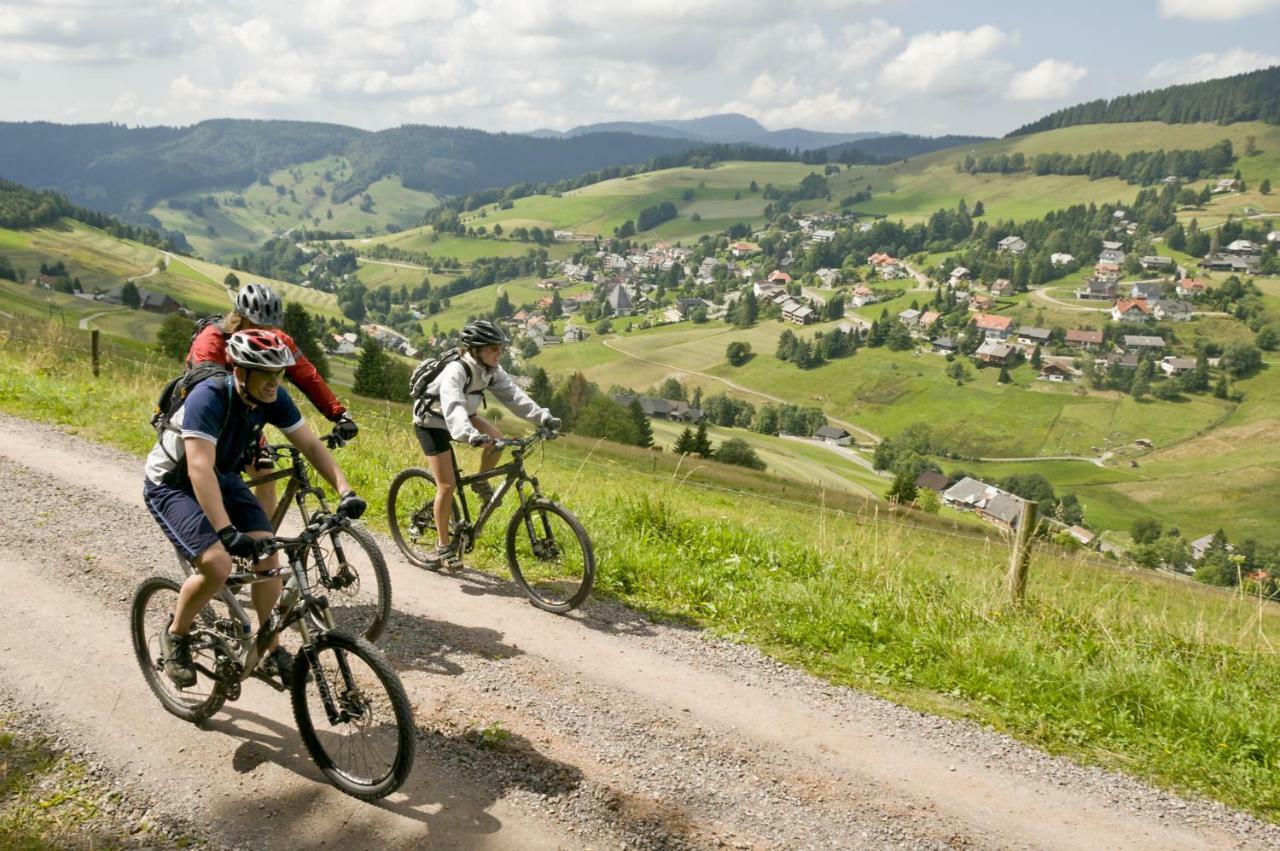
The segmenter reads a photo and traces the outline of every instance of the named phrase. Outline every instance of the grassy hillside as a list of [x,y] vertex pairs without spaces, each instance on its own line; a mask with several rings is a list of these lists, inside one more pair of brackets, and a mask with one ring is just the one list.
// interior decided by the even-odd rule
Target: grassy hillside
[[987,219],[1028,219],[1077,203],[1098,203],[1131,200],[1141,188],[1118,179],[1091,180],[1081,176],[981,173],[972,175],[956,172],[955,163],[971,153],[975,157],[1021,152],[1029,157],[1049,152],[1079,154],[1104,149],[1122,154],[1142,150],[1202,149],[1225,138],[1230,139],[1238,156],[1244,151],[1246,137],[1254,136],[1261,153],[1255,157],[1241,157],[1239,167],[1247,183],[1280,172],[1280,127],[1253,121],[1230,125],[1204,124],[1168,125],[1156,121],[1113,125],[1084,125],[992,141],[966,148],[941,151],[886,166],[857,166],[829,180],[835,200],[871,186],[872,200],[853,206],[856,211],[886,215],[910,222],[921,221],[940,208],[954,208],[962,198],[971,206],[979,199],[985,204]]
[[[206,258],[223,261],[252,250],[272,236],[298,228],[349,231],[361,236],[374,232],[383,233],[389,225],[405,229],[420,223],[426,211],[440,203],[433,194],[404,188],[397,175],[377,179],[367,190],[371,205],[360,193],[342,202],[333,202],[333,188],[350,178],[350,165],[344,157],[333,156],[271,172],[266,185],[257,181],[234,192],[187,192],[158,203],[147,211],[161,221],[164,228],[184,231],[193,247]],[[213,197],[215,204],[195,203]]]
[[[975,720],[1081,761],[1133,773],[1170,787],[1198,792],[1275,820],[1280,813],[1280,701],[1275,700],[1280,669],[1274,649],[1280,628],[1276,607],[1144,572],[1124,571],[1092,559],[1039,549],[1034,557],[1028,606],[1007,606],[1000,590],[1008,546],[935,521],[923,525],[827,492],[824,505],[809,489],[780,493],[771,481],[737,470],[709,479],[710,462],[686,477],[669,455],[568,439],[549,445],[539,473],[545,487],[580,516],[593,538],[600,563],[596,589],[660,618],[676,619],[747,643],[834,682],[853,685],[928,711]],[[27,328],[29,335],[0,335],[0,410],[61,424],[86,436],[142,454],[153,439],[143,415],[164,372],[108,352],[103,379],[94,382],[82,357],[63,356],[79,347],[75,339]],[[371,500],[368,522],[378,525],[390,472],[421,457],[404,412],[355,402],[353,411],[365,430],[339,458],[359,491]],[[471,558],[481,568],[503,574],[500,535],[488,535]]]
[[[719,233],[734,223],[762,223],[765,203],[758,193],[748,191],[753,179],[761,189],[770,182],[781,188],[794,187],[808,174],[822,167],[797,163],[725,162],[706,169],[674,168],[605,181],[557,196],[537,195],[516,200],[510,209],[500,211],[494,204],[463,216],[469,226],[501,224],[508,230],[520,226],[570,230],[582,236],[612,236],[613,230],[627,220],[636,220],[640,211],[668,200],[678,206],[679,217],[641,235],[642,239],[673,238],[691,239],[704,233]],[[701,221],[692,221],[694,213],[701,215]],[[686,192],[693,192],[690,200],[683,199]]]

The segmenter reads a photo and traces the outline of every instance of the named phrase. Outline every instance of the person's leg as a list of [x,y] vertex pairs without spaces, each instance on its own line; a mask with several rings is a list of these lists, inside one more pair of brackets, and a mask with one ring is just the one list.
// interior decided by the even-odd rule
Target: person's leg
[[[482,450],[479,468],[479,472],[486,472],[495,468],[503,450],[491,446],[484,446]],[[480,432],[496,440],[502,439],[503,435],[499,429],[486,419],[478,415],[473,415],[470,419],[471,424]]]
[[[223,480],[223,499],[228,515],[235,527],[256,540],[263,540],[273,535],[269,519],[257,497],[244,482],[237,478]],[[251,584],[251,600],[260,626],[268,622],[284,585],[278,576],[269,580]],[[279,554],[273,554],[252,564],[251,568],[254,572],[261,573],[276,569],[280,564]],[[278,643],[274,639],[266,649],[269,653]]]
[[436,482],[437,490],[433,506],[434,517],[437,530],[439,547],[445,547],[450,544],[449,524],[451,520],[453,496],[456,490],[456,482],[452,450],[426,455],[429,468]]
[[222,588],[232,569],[231,557],[218,541],[200,554],[194,561],[196,572],[182,584],[169,632],[176,635],[185,635],[199,612]]

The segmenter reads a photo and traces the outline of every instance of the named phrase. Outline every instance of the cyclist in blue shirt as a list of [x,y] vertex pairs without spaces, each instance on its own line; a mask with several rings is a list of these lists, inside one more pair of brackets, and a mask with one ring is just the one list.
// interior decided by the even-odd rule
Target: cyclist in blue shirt
[[[264,424],[274,425],[298,448],[323,478],[341,495],[340,509],[354,519],[363,513],[366,502],[355,494],[331,454],[304,421],[292,400],[280,385],[284,370],[295,362],[289,345],[273,330],[258,329],[233,333],[226,342],[232,374],[210,378],[193,387],[146,459],[144,501],[164,533],[197,570],[183,583],[168,631],[161,633],[166,674],[181,689],[196,683],[188,632],[197,613],[219,592],[232,570],[232,556],[252,558],[256,551],[255,539],[269,538],[273,532],[269,518],[240,475],[247,448],[257,445]],[[261,624],[269,618],[283,586],[280,579],[252,584],[252,603]],[[278,645],[264,655],[263,668],[267,674],[279,673],[286,684],[291,682],[293,656]],[[277,555],[255,563],[255,570],[264,571],[278,566]]]

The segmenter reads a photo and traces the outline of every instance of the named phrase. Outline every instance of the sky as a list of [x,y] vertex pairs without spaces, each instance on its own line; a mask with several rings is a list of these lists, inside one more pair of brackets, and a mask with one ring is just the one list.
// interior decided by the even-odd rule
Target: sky
[[244,0],[53,0],[0,2],[0,120],[185,125],[216,117],[325,121],[375,130],[407,124],[447,125],[516,132],[619,120],[661,120],[730,112],[748,114],[769,128],[999,135],[1061,107],[1083,101],[1280,65],[1280,0],[1078,0],[1068,3],[931,0],[617,0],[611,3],[543,0],[295,0],[286,4]]

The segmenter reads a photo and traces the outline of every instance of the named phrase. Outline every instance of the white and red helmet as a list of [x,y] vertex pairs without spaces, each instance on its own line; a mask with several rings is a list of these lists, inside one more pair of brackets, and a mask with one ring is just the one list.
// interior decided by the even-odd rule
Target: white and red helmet
[[227,339],[227,351],[229,359],[235,366],[253,370],[282,370],[295,364],[294,354],[277,331],[266,329],[254,329],[236,332]]

